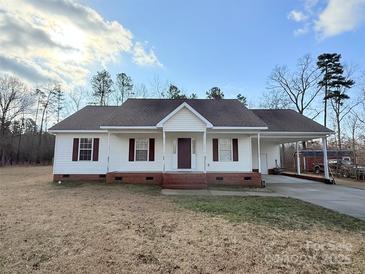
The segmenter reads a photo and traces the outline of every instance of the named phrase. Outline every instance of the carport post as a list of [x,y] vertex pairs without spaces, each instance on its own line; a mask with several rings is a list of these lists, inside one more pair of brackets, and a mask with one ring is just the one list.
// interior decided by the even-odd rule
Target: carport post
[[165,163],[165,151],[166,135],[164,129],[163,132],[163,173],[165,173],[165,168],[166,170]]
[[323,157],[323,161],[324,169],[325,179],[330,179],[329,174],[328,160],[327,149],[327,138],[325,137],[323,137],[322,140]]
[[300,167],[300,161],[299,146],[299,142],[296,142],[296,152],[297,168],[297,175],[300,175],[301,174]]
[[260,174],[261,172],[261,155],[260,140],[260,133],[258,133],[257,136],[257,143],[258,159],[258,170]]

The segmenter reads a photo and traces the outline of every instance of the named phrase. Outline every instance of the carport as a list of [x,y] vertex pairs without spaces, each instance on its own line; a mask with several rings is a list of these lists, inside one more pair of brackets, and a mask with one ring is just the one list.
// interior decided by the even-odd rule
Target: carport
[[[253,167],[257,163],[258,170],[263,174],[271,173],[269,168],[267,172],[263,167],[265,167],[265,162],[262,158],[264,145],[267,153],[270,153],[270,149],[274,150],[275,148],[280,151],[280,146],[290,143],[295,143],[296,147],[296,173],[287,173],[287,175],[295,176],[301,178],[316,179],[328,183],[332,182],[330,175],[328,164],[327,149],[327,137],[334,133],[333,131],[292,110],[271,110],[257,109],[252,111],[263,120],[268,125],[268,129],[262,131],[256,135],[251,137],[252,141],[253,154]],[[313,176],[302,174],[300,164],[300,156],[299,147],[301,142],[319,139],[321,140],[323,155],[324,175],[323,177]],[[275,160],[275,167],[283,167],[282,157],[277,156]]]

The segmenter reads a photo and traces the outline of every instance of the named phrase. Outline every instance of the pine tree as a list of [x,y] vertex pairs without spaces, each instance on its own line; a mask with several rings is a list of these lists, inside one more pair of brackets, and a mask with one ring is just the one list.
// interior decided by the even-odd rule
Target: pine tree
[[247,107],[247,98],[243,95],[240,93],[235,97],[246,107]]
[[335,53],[325,53],[318,56],[317,65],[320,70],[321,70],[323,77],[318,83],[324,90],[324,126],[327,126],[327,103],[329,99],[334,97],[338,97],[341,101],[349,98],[344,98],[344,97],[340,99],[341,95],[339,94],[339,90],[344,87],[349,89],[354,83],[351,79],[346,79],[343,75],[344,72],[343,67],[340,61],[342,55]]
[[187,99],[186,95],[176,86],[172,84],[170,84],[167,92],[166,97],[170,99]]
[[206,92],[207,98],[210,99],[222,99],[224,98],[224,94],[219,87],[213,87],[208,91]]
[[341,59],[341,55],[336,53],[325,53],[318,56],[317,64],[323,75],[322,80],[318,84],[324,88],[324,125],[327,126],[327,103],[329,100],[335,113],[336,124],[337,128],[337,140],[339,149],[341,149],[341,118],[342,108],[344,101],[350,98],[346,93],[347,89],[351,88],[355,83],[353,80],[348,78],[344,76],[344,70],[343,66],[340,61]]
[[101,70],[103,71],[96,72],[98,73],[92,77],[91,83],[93,91],[93,92],[92,96],[96,98],[98,101],[97,103],[101,106],[109,105],[108,104],[108,98],[111,92],[112,92],[113,80],[112,80],[109,72],[105,70]]

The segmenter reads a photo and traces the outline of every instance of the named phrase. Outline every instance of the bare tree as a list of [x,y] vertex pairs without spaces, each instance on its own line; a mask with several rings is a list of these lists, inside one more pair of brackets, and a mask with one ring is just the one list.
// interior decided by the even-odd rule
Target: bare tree
[[148,97],[148,91],[146,86],[142,83],[143,84],[136,85],[134,86],[133,93],[135,97],[140,98],[144,98]]
[[41,160],[40,159],[40,155],[42,154],[42,141],[44,124],[50,109],[53,110],[55,107],[57,103],[57,95],[58,85],[48,85],[43,88],[42,92],[41,101],[41,119],[39,133],[38,144],[37,157],[37,161]]
[[153,94],[153,96],[155,96],[158,98],[164,98],[165,96],[165,91],[168,89],[169,85],[169,84],[166,80],[165,84],[162,84],[160,79],[158,75],[155,75],[150,83],[150,87],[151,91]]
[[347,81],[351,81],[353,83],[350,85],[339,85],[335,90],[330,92],[327,96],[331,106],[334,113],[334,120],[336,124],[336,141],[339,149],[341,150],[342,146],[342,131],[341,124],[344,118],[356,107],[361,104],[361,100],[355,100],[349,101],[350,97],[347,95],[347,91],[353,86],[355,82],[350,79],[354,72],[353,67],[346,67],[346,77],[342,77]]
[[116,105],[123,104],[124,101],[131,95],[132,95],[133,87],[133,83],[132,78],[125,73],[118,73],[116,76],[116,80],[115,85],[117,89],[116,89],[114,94],[115,100]]
[[6,160],[5,149],[7,145],[7,137],[9,133],[9,129],[11,122],[17,118],[20,115],[28,111],[32,104],[32,98],[26,88],[25,84],[19,79],[13,76],[4,75],[0,77],[0,140],[1,138],[0,145],[1,164],[5,165]]
[[69,103],[67,105],[67,112],[71,114],[72,113],[77,111],[80,110],[83,105],[85,105],[85,100],[88,96],[86,92],[83,88],[79,87],[77,88],[76,88],[72,91],[66,94],[66,97]]
[[358,116],[356,112],[353,111],[352,110],[346,118],[347,125],[350,132],[350,137],[351,141],[350,141],[352,149],[354,160],[354,164],[357,165],[357,137],[360,132],[361,127],[361,123]]
[[[286,66],[276,66],[269,79],[267,89],[271,91],[271,95],[276,93],[283,94],[288,98],[298,112],[305,115],[311,108],[317,98],[317,96],[322,89],[317,85],[321,75],[313,59],[308,55],[306,55],[299,59],[295,71],[291,72]],[[318,112],[313,115],[317,116]]]
[[260,101],[260,106],[261,108],[272,109],[286,109],[291,108],[294,106],[293,105],[289,98],[288,98],[284,92],[280,91],[272,91],[268,90],[264,92],[262,97]]

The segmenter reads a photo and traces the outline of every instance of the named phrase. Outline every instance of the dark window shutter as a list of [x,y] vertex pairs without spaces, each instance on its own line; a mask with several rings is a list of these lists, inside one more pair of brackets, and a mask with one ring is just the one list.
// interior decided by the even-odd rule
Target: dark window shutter
[[79,138],[74,138],[73,141],[73,146],[72,161],[78,161],[79,144]]
[[212,140],[213,148],[213,161],[218,161],[218,139],[213,138],[215,139]]
[[150,138],[149,141],[149,161],[154,161],[155,159],[155,140],[154,138]]
[[94,138],[93,147],[93,161],[98,161],[99,151],[99,138]]
[[129,139],[129,161],[134,161],[135,144],[135,139],[131,139],[133,138]]
[[232,139],[233,155],[233,161],[238,161],[238,139]]

